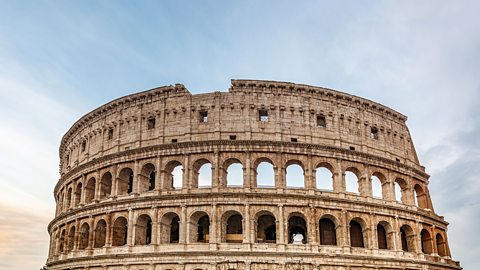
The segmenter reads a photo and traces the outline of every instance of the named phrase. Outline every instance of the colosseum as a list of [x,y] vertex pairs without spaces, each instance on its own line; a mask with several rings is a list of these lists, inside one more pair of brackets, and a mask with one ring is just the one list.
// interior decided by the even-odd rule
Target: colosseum
[[60,148],[60,178],[55,187],[56,215],[47,228],[51,238],[46,269],[129,270],[269,270],[450,269],[461,269],[459,262],[452,260],[447,237],[447,222],[434,211],[428,188],[429,176],[419,162],[406,122],[406,116],[385,106],[366,99],[326,88],[282,82],[246,80],[232,80],[229,91],[193,95],[181,84],[157,88],[116,99],[90,112],[78,120],[62,138]]

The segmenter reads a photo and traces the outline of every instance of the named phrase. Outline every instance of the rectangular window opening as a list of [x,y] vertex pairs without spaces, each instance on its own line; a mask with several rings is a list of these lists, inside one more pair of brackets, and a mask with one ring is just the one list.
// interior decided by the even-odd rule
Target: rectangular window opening
[[298,139],[297,138],[291,138],[291,142],[296,142],[294,143],[298,142]]
[[173,143],[177,143],[179,141],[176,139],[172,139],[171,142]]
[[109,140],[113,139],[113,131],[114,133],[113,128],[109,128],[108,130],[107,139]]
[[378,139],[378,129],[375,127],[371,127],[370,136],[371,139]]
[[351,146],[348,148],[353,151],[355,150],[355,147]]
[[208,121],[208,111],[200,111],[199,114],[199,119],[201,123],[207,123]]
[[317,127],[324,128],[326,128],[326,120],[325,116],[321,115],[318,115],[317,118]]
[[259,121],[262,122],[268,122],[269,119],[268,112],[267,110],[259,110]]
[[155,127],[155,118],[149,118],[147,121],[147,128],[148,130],[156,128]]
[[236,135],[230,135],[229,138],[231,140],[236,140],[237,136],[236,138]]
[[83,141],[81,145],[81,152],[84,152],[86,149],[86,141]]

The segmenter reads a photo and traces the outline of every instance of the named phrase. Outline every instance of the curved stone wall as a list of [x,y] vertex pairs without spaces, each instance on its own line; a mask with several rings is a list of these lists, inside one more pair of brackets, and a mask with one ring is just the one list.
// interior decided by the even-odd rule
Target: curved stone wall
[[451,259],[446,231],[448,223],[434,212],[428,189],[428,176],[419,162],[403,115],[377,103],[330,89],[281,82],[233,80],[230,91],[193,95],[182,85],[162,87],[117,99],[89,113],[76,122],[62,139],[60,150],[60,178],[54,192],[57,203],[56,216],[48,228],[51,238],[49,257],[47,263],[48,269],[372,269],[460,269],[459,264]]

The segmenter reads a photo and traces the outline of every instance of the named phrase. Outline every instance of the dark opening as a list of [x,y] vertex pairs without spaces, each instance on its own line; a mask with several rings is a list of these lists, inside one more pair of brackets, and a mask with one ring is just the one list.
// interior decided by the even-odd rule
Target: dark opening
[[154,190],[155,186],[156,171],[152,171],[149,176],[149,186],[148,190],[150,191]]
[[276,241],[276,221],[274,217],[271,215],[267,214],[259,217],[257,223],[257,242],[262,243],[275,243]]
[[355,147],[351,146],[350,145],[349,149],[354,151],[355,149]]
[[178,243],[179,241],[179,220],[180,220],[178,216],[176,216],[172,219],[170,227],[170,243]]
[[321,115],[318,115],[317,118],[317,127],[324,128],[326,128],[326,120],[325,116]]
[[83,141],[81,145],[81,152],[84,152],[86,149],[86,141]]
[[173,143],[177,143],[178,142],[177,139],[172,139],[171,142]]
[[133,171],[131,171],[131,173],[129,175],[128,184],[127,193],[129,194],[133,192],[133,177],[134,179]]
[[407,252],[409,251],[408,246],[407,240],[407,236],[405,231],[404,228],[400,228],[401,239],[402,249],[403,251]]
[[322,218],[320,221],[320,239],[321,245],[337,245],[335,225],[333,221],[328,218]]
[[298,142],[298,139],[296,138],[291,138],[291,142]]
[[197,241],[200,242],[208,242],[209,230],[209,228],[210,224],[208,215],[205,215],[201,217],[198,222],[197,233]]
[[395,159],[397,160],[395,161],[400,162],[400,159],[398,158]]
[[289,243],[300,244],[306,244],[307,242],[307,225],[304,219],[298,216],[294,216],[289,219],[288,223],[288,227]]
[[378,129],[375,127],[371,127],[370,136],[370,138],[374,139],[378,139]]
[[200,111],[199,114],[199,119],[201,123],[207,123],[208,121],[208,111]]
[[377,226],[377,230],[378,248],[381,249],[388,249],[387,244],[387,239],[385,227],[379,224]]
[[154,118],[149,118],[147,121],[147,128],[148,130],[156,128],[155,127],[156,119]]
[[107,135],[107,139],[109,140],[113,139],[113,132],[114,132],[113,128],[109,128],[108,131]]
[[150,218],[147,223],[146,230],[146,245],[151,244],[152,228],[152,221]]
[[230,135],[229,138],[231,140],[236,140],[237,136],[236,138],[236,135]]
[[239,243],[243,242],[243,226],[242,222],[243,218],[240,214],[237,214],[230,216],[227,221],[226,228],[226,242],[229,243]]
[[259,110],[259,121],[262,122],[268,122],[269,118],[268,115],[268,111],[266,110]]
[[352,220],[350,223],[350,238],[351,246],[354,247],[359,247],[363,248],[364,246],[364,242],[362,229],[361,225],[357,222]]

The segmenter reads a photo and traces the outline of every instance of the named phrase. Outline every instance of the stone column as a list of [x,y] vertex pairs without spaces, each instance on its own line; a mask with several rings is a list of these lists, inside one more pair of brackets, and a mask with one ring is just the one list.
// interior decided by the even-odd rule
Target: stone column
[[82,185],[81,194],[79,204],[79,206],[83,206],[85,203],[85,194],[87,181],[86,176],[85,174],[82,174],[82,181],[81,179]]
[[188,191],[190,188],[191,190],[191,180],[189,176],[190,168],[189,159],[190,161],[189,155],[185,155],[184,158],[183,170],[182,189],[184,191]]
[[245,228],[244,229],[244,237],[243,243],[251,243],[251,231],[250,212],[250,208],[249,204],[245,204],[245,210],[244,215],[245,219],[244,224]]
[[218,188],[220,185],[220,172],[219,155],[218,150],[215,150],[214,153],[214,157],[212,163],[212,189],[218,189]]
[[278,207],[278,222],[279,226],[278,227],[279,231],[278,236],[279,234],[279,244],[283,244],[282,245],[286,244],[285,241],[285,227],[284,212],[284,208],[282,204],[279,204]]
[[162,171],[163,171],[161,167],[161,158],[159,155],[156,159],[156,168],[155,183],[155,187],[154,189],[157,193],[160,192],[163,186],[162,185]]
[[109,212],[107,212],[105,217],[106,227],[106,234],[105,245],[106,247],[110,247],[112,246],[113,238],[113,231],[112,227],[113,227],[111,218],[112,214]]
[[244,187],[247,188],[251,188],[256,187],[256,183],[254,181],[254,177],[252,177],[251,158],[250,159],[251,155],[250,152],[247,152],[246,156],[247,156],[245,163],[246,163],[244,169],[245,174],[244,175]]
[[186,243],[187,227],[187,209],[185,205],[182,205],[181,208],[180,224],[179,233],[180,233],[179,238],[179,243],[184,244]]
[[[142,176],[139,172],[140,168],[139,167],[139,161],[135,159],[134,164],[133,173],[132,194],[137,194],[137,196],[140,192],[140,182]],[[140,123],[140,120],[139,121]]]
[[130,209],[132,208],[128,209],[128,224],[127,241],[127,246],[131,246],[135,243],[133,243],[134,223],[134,213],[132,209]]
[[158,207],[155,207],[153,210],[152,228],[152,239],[151,244],[154,245],[158,245],[158,229],[159,225],[158,218]]

